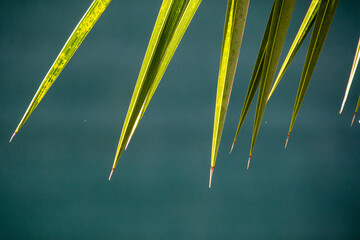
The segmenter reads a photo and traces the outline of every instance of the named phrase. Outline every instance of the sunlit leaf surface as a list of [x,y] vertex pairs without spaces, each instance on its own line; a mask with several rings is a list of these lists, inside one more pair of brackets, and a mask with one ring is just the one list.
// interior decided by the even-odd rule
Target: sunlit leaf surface
[[347,99],[350,88],[353,81],[354,77],[358,64],[360,57],[360,53],[359,55],[360,49],[360,36],[359,39],[353,63],[350,74],[348,82],[345,93],[344,98],[339,113],[340,115],[343,110],[344,106]]
[[110,179],[113,172],[123,151],[127,146],[154,93],[169,63],[187,28],[202,0],[164,0],[161,6],[153,31],[144,59],[135,88],[125,120],[121,134],[115,157],[112,170],[109,179]]
[[20,129],[24,124],[31,114],[35,109],[46,93],[69,61],[80,45],[104,11],[108,5],[112,0],[94,0],[93,2],[72,33],[46,75],[32,100],[20,122],[10,140],[11,141],[15,135]]
[[226,15],[224,29],[222,48],[219,72],[214,121],[213,137],[212,144],[211,159],[210,176],[209,187],[211,187],[211,180],[212,174],[215,164],[223,130],[230,97],[240,50],[243,36],[248,8],[249,4],[249,0],[229,0],[228,2]]
[[270,98],[280,81],[298,50],[309,32],[314,22],[315,17],[318,11],[320,4],[320,0],[313,0],[311,3],[297,34],[284,61],[278,74],[270,92],[267,100],[271,99]]
[[[288,139],[292,129],[328,32],[339,0],[313,0],[273,85],[272,84],[276,71],[296,0],[274,0],[273,4],[252,74],[232,147],[231,152],[248,111],[258,89],[259,89],[250,150],[247,167],[248,169],[254,147],[268,100],[274,91],[312,26],[314,26],[295,102],[289,130]],[[178,46],[202,0],[163,0],[144,58],[124,123],[111,172],[109,177],[109,181],[122,153],[126,149],[158,86]],[[236,69],[250,0],[228,0],[225,22],[219,71],[214,119],[209,186],[211,186],[211,179],[219,148]],[[14,133],[10,141],[24,124],[71,58],[101,15],[107,7],[111,0],[94,0],[89,8],[72,33],[42,82]],[[360,38],[354,60],[340,113],[343,109],[359,60]],[[360,106],[360,95],[359,97],[352,123]]]

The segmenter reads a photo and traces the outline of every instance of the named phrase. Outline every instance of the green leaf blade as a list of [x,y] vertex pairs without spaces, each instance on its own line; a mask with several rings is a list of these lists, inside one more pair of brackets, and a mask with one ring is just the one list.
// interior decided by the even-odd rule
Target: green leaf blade
[[41,84],[29,105],[26,111],[16,129],[10,141],[25,123],[31,114],[35,109],[67,64],[85,38],[107,7],[111,0],[94,0],[78,24],[75,28],[57,57],[53,64],[44,78]]
[[[119,143],[116,152],[115,159],[119,159],[121,154],[130,140],[129,135],[136,130],[134,128],[136,121],[132,123],[132,126],[129,126],[130,122],[130,116],[134,114],[135,109],[135,105],[140,94],[144,95],[144,93],[140,93],[146,79],[146,75],[150,67],[158,46],[162,32],[165,27],[166,21],[170,13],[173,1],[163,1],[159,11],[157,19],[149,42],[139,74],[138,79],[136,84],[125,120]],[[129,133],[125,133],[124,129],[129,129],[130,128]],[[116,164],[113,164],[113,170],[116,166]],[[137,122],[140,120],[138,118]]]
[[274,9],[274,13],[271,20],[271,25],[269,33],[268,43],[268,47],[266,51],[259,92],[256,110],[251,144],[248,164],[247,167],[248,169],[253,150],[260,127],[261,123],[265,110],[267,102],[267,98],[269,93],[272,81],[275,75],[276,69],[278,64],[288,28],[291,18],[295,3],[295,0],[286,0],[282,1],[278,0],[275,0]]
[[124,149],[125,150],[149,103],[172,57],[197,9],[202,0],[164,0],[161,7],[148,47],[139,75],[126,117],[121,134],[114,161],[113,165],[113,169],[115,168]]
[[[322,48],[324,43],[337,7],[339,0],[322,0],[319,9],[318,13],[315,20],[313,32],[311,37],[305,62],[300,81],[295,102],[289,129],[288,138],[293,128],[293,127],[301,105],[305,95],[306,91],[311,79],[312,74],[314,70]],[[286,144],[288,140],[287,139]]]
[[279,83],[286,71],[297,52],[310,30],[314,22],[314,20],[317,14],[320,4],[320,0],[313,0],[311,3],[302,23],[295,38],[285,59],[281,67],[274,83],[268,97],[267,101],[269,100]]
[[242,109],[242,110],[240,118],[235,135],[232,146],[231,147],[230,153],[232,152],[234,145],[237,139],[239,133],[249,109],[254,98],[257,90],[260,83],[263,63],[268,41],[269,33],[271,22],[272,17],[274,9],[274,5],[273,5],[267,24],[262,41],[258,54],[253,71],[248,88]]
[[215,165],[222,134],[230,97],[235,74],[244,31],[246,20],[249,3],[249,0],[229,0],[228,3],[225,21],[222,48],[219,70],[217,92],[215,109],[213,135],[211,157],[211,167],[213,168]]
[[352,84],[357,67],[359,62],[360,56],[360,36],[359,39],[352,66],[349,78],[345,92],[341,107],[339,113],[340,115],[343,110],[345,103],[347,99],[350,88]]

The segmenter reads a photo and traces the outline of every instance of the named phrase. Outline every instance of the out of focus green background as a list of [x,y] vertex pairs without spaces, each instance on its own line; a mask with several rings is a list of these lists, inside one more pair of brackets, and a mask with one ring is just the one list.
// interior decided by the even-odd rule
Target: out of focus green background
[[[127,150],[122,156],[110,183],[108,178],[125,116],[157,14],[162,0],[113,0],[51,89],[10,145],[8,141],[43,78],[72,31],[90,4],[91,0],[63,1],[0,1],[0,239],[309,239],[360,239],[360,127],[357,121],[351,129],[350,125],[360,88],[359,72],[355,77],[343,115],[338,114],[350,71],[359,35],[360,19],[360,4],[356,1],[340,1],[336,14],[286,150],[283,149],[291,116],[292,109],[307,49],[308,37],[267,106],[249,170],[246,166],[250,146],[254,107],[250,111],[231,156],[228,155],[240,114],[242,105],[271,7],[272,1],[251,1],[228,113],[213,179],[213,188],[208,190],[210,154],[218,69],[227,0],[204,0],[201,5],[174,56]],[[282,55],[282,61],[293,40],[310,3],[306,1],[297,1]]]

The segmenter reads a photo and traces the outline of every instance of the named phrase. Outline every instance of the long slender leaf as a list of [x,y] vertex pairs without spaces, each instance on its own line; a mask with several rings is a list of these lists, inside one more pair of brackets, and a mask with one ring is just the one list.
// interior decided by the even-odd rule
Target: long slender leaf
[[298,89],[293,111],[290,125],[285,147],[287,146],[288,140],[298,113],[306,92],[307,88],[309,84],[323,45],[325,41],[328,32],[339,1],[340,0],[322,0],[319,9],[318,13],[315,20],[313,32],[311,37],[307,54]]
[[258,54],[250,81],[244,102],[240,118],[235,135],[232,146],[231,145],[230,155],[232,151],[238,135],[247,114],[254,97],[258,88],[261,79],[262,65],[263,67],[264,58],[267,46],[271,21],[274,9],[274,3],[267,23],[267,24],[262,41]]
[[109,179],[110,179],[113,172],[123,151],[127,146],[154,93],[169,63],[187,28],[202,0],[164,0],[160,9],[154,28],[144,59],[135,88],[125,120],[117,149],[111,173]]
[[311,3],[302,23],[296,36],[284,61],[278,74],[270,92],[267,101],[268,101],[276,88],[287,69],[303,42],[310,30],[313,24],[320,5],[320,0],[313,0]]
[[211,179],[216,160],[224,125],[233,83],[243,36],[249,3],[249,0],[228,0],[226,16],[223,37],[221,57],[219,71],[217,92],[214,119],[214,124],[212,145],[210,173],[209,188],[211,187]]
[[257,136],[259,131],[263,115],[266,107],[267,99],[270,89],[280,57],[283,46],[292,14],[295,3],[295,0],[275,0],[273,16],[272,16],[270,29],[269,33],[268,44],[265,55],[264,60],[263,70],[261,75],[261,79],[259,92],[255,116],[252,138],[247,168],[248,168]]
[[359,96],[355,110],[354,115],[352,119],[351,125],[352,127],[355,118],[358,110],[360,106],[360,96]]
[[82,18],[70,36],[43,80],[26,111],[21,120],[10,140],[10,143],[15,135],[25,123],[31,114],[33,112],[47,92],[71,58],[83,41],[94,25],[105,10],[111,0],[94,0],[91,5]]
[[353,63],[350,74],[346,89],[344,97],[339,113],[340,115],[343,110],[343,108],[345,104],[349,91],[354,77],[358,64],[360,57],[360,36],[359,39],[353,62]]

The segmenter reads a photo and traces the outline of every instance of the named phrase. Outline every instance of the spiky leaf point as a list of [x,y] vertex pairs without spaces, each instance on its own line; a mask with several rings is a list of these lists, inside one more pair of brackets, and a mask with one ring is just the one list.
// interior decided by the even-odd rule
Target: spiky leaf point
[[348,94],[352,83],[354,78],[355,73],[357,68],[360,57],[360,36],[359,39],[353,62],[351,70],[345,93],[339,114],[343,111],[344,106],[347,99]]

